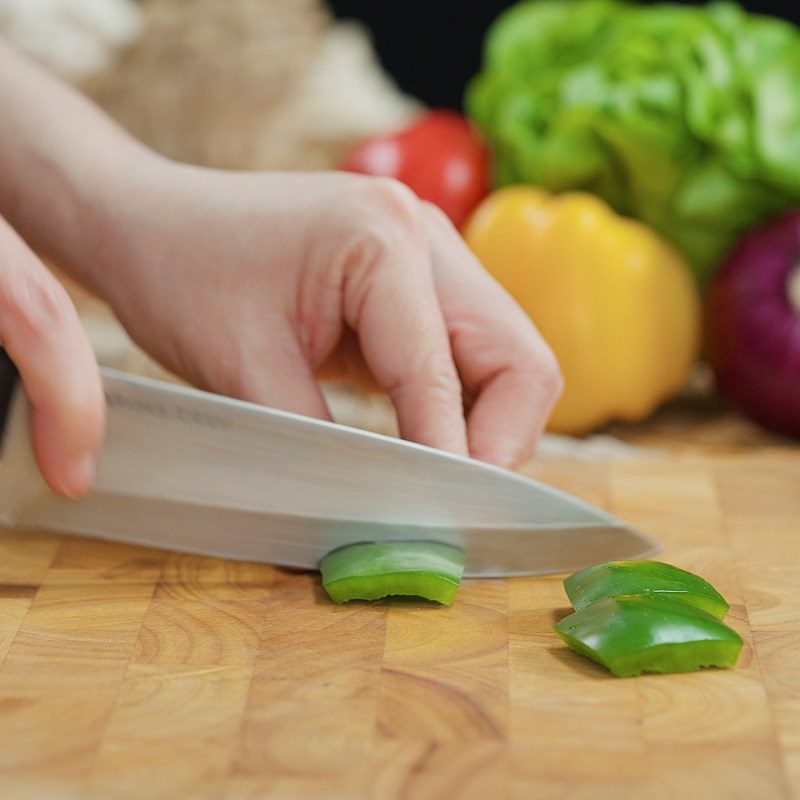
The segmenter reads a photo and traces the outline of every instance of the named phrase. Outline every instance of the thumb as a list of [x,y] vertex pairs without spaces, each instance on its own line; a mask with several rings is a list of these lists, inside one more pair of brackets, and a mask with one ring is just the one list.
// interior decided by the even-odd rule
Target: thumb
[[103,393],[97,364],[74,307],[62,286],[4,220],[0,219],[0,341],[19,371],[23,387],[32,408],[31,433],[34,450],[41,473],[53,490],[65,496],[76,497],[85,494],[91,487],[96,468],[97,456],[102,443],[105,413]]

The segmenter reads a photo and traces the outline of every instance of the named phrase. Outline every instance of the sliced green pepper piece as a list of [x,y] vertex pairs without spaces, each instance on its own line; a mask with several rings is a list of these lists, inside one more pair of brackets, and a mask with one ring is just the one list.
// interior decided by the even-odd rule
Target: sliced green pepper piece
[[574,608],[579,610],[602,598],[633,594],[640,594],[664,597],[694,606],[722,619],[729,609],[729,605],[718,591],[701,577],[668,564],[656,561],[641,560],[609,562],[590,567],[572,575],[564,581],[565,591]]
[[668,599],[641,595],[629,595],[602,599],[573,613],[557,623],[555,629],[571,649],[601,664],[618,677],[639,675],[645,672],[668,673],[690,672],[706,667],[729,667],[735,664],[743,643],[739,635],[711,614],[687,604]]
[[391,542],[354,544],[333,551],[322,559],[320,566],[324,588],[335,603],[342,603],[352,600],[375,600],[390,595],[417,596],[447,605],[451,604],[459,587],[465,564],[465,555],[459,548],[438,542],[423,541],[405,542]]

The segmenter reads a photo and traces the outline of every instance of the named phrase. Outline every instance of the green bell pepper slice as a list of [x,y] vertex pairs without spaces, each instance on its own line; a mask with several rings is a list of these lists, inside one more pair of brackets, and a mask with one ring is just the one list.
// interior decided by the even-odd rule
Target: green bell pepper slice
[[352,600],[373,600],[392,595],[420,597],[447,605],[451,604],[459,587],[465,564],[464,552],[458,548],[444,543],[428,541],[363,543],[346,546],[333,551],[324,557],[320,564],[323,586],[334,602],[343,603]]
[[602,598],[636,594],[664,597],[697,607],[722,620],[729,609],[729,605],[718,591],[702,578],[692,573],[658,561],[641,560],[609,562],[593,566],[573,574],[564,581],[565,590],[573,607],[578,611]]
[[555,625],[555,630],[571,649],[601,664],[618,677],[639,675],[646,672],[661,673],[677,673],[694,671],[706,667],[732,667],[736,662],[743,643],[739,635],[711,614],[687,604],[664,598],[640,595],[624,595],[602,599],[567,616]]

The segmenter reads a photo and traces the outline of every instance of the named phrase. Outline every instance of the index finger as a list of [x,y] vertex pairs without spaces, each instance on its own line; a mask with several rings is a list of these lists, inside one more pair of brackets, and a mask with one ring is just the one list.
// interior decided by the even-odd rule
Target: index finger
[[344,305],[346,322],[357,333],[362,354],[377,383],[389,394],[397,413],[400,432],[404,438],[461,455],[467,455],[467,441],[460,379],[453,360],[446,326],[439,304],[430,266],[430,257],[425,245],[426,235],[423,226],[415,227],[413,216],[419,209],[416,199],[409,213],[408,230],[385,230],[367,235],[372,245],[361,249],[361,257],[344,280]]
[[437,209],[428,208],[427,221],[432,249],[436,287],[448,330],[455,362],[466,388],[475,396],[466,422],[471,456],[505,467],[515,467],[529,457],[561,391],[562,381],[557,362],[552,352],[529,318],[514,300],[483,268],[458,233]]

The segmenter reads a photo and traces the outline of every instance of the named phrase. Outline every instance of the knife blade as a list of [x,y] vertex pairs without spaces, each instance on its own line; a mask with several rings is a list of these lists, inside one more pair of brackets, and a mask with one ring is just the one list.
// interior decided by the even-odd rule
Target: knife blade
[[333,548],[361,541],[431,539],[462,546],[466,553],[466,575],[490,577],[572,571],[603,560],[643,557],[655,551],[655,543],[607,513],[551,487],[497,467],[392,438],[159,381],[101,369],[108,407],[107,432],[93,491],[83,500],[66,500],[51,492],[37,469],[28,431],[29,407],[18,381],[9,381],[10,363],[6,360],[5,398],[0,390],[0,428],[3,432],[0,478],[0,523],[18,528],[51,529],[148,546],[316,570],[320,559]]

